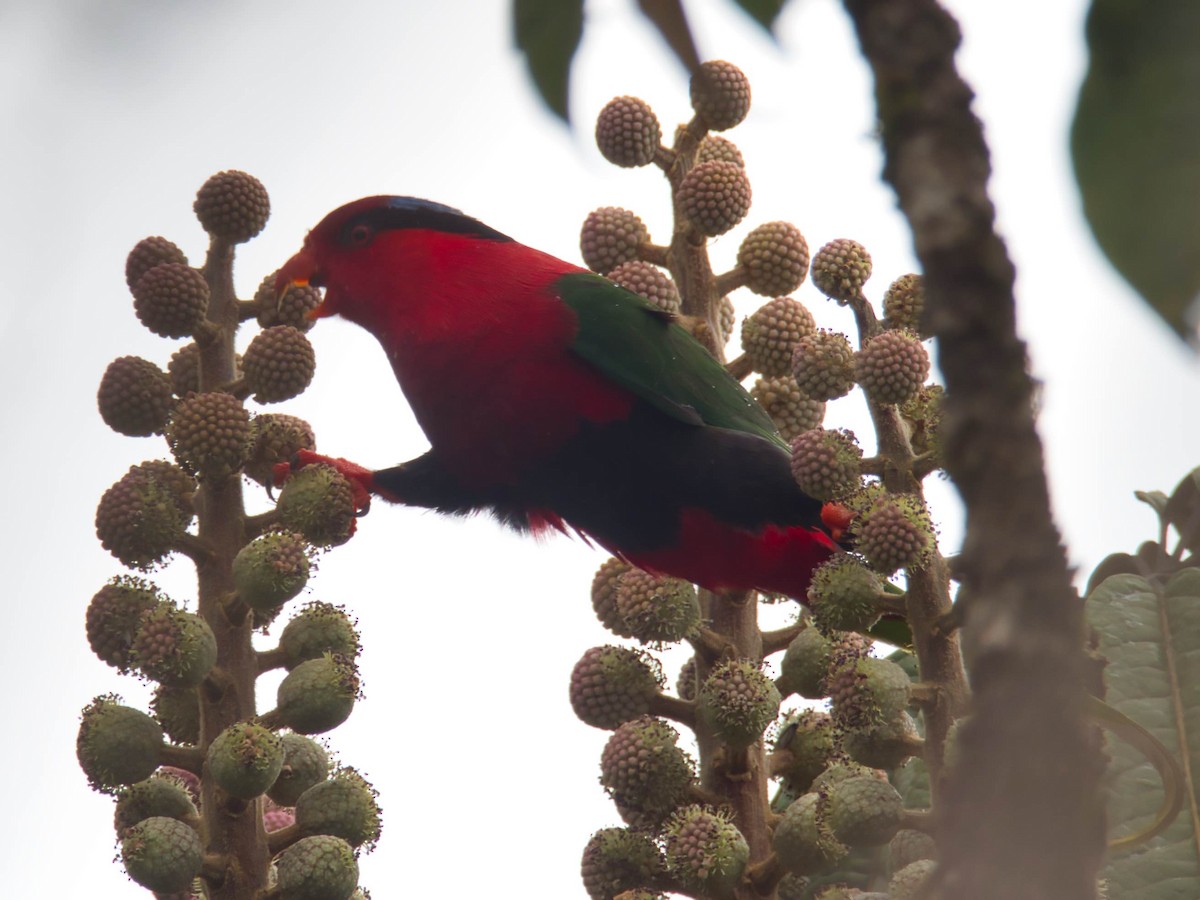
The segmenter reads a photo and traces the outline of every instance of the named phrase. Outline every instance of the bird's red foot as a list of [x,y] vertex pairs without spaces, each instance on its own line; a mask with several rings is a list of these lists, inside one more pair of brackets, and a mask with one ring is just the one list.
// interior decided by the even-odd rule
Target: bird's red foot
[[316,464],[329,466],[347,478],[352,488],[356,515],[363,516],[369,511],[371,499],[373,474],[371,470],[342,458],[329,457],[303,448],[295,453],[289,461],[276,464],[273,469],[274,485],[280,487],[296,472],[305,467]]

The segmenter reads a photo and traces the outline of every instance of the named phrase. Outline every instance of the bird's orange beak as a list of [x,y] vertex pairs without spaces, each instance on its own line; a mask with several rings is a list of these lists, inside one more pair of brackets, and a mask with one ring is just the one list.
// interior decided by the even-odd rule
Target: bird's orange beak
[[844,505],[836,502],[828,502],[823,505],[820,514],[821,521],[835,541],[841,542],[848,532],[855,516],[854,512]]
[[[291,257],[277,273],[274,286],[276,297],[280,299],[288,289],[294,286],[306,286],[312,283],[318,283],[318,266],[306,247]],[[335,312],[326,298],[322,303],[306,314],[308,319],[315,319],[331,315]]]

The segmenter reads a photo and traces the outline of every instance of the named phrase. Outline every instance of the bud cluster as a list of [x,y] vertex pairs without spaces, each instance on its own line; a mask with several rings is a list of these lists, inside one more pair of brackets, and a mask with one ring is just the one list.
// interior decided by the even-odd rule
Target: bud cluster
[[[886,577],[922,566],[936,553],[933,529],[918,484],[937,464],[940,389],[924,384],[930,373],[921,276],[898,277],[883,296],[881,322],[866,293],[873,262],[865,247],[851,239],[830,240],[812,253],[801,229],[783,220],[756,225],[740,240],[733,268],[715,275],[708,261],[709,240],[734,230],[750,213],[752,194],[745,158],[724,133],[747,117],[751,93],[746,75],[728,61],[699,65],[691,80],[692,119],[671,132],[643,99],[621,95],[601,109],[594,134],[602,156],[619,167],[657,166],[669,180],[674,220],[670,245],[656,244],[643,220],[627,209],[601,206],[586,217],[580,241],[584,264],[669,314],[719,358],[736,326],[730,293],[742,287],[764,299],[740,326],[741,356],[727,367],[740,379],[758,375],[747,393],[765,410],[791,449],[791,472],[802,492],[825,504],[820,523],[842,548],[813,572],[800,623],[778,634],[761,634],[764,652],[739,633],[716,631],[740,598],[704,591],[613,558],[601,565],[592,582],[592,607],[605,629],[654,650],[683,639],[695,650],[678,674],[675,697],[665,696],[658,663],[644,651],[609,645],[587,651],[571,675],[570,701],[581,721],[613,732],[603,753],[600,779],[628,827],[597,832],[584,850],[582,873],[592,898],[660,896],[664,892],[723,898],[744,892],[747,873],[772,869],[761,855],[752,861],[742,827],[768,832],[782,875],[780,898],[858,896],[850,884],[883,883],[915,859],[904,852],[880,870],[877,848],[898,837],[905,801],[884,774],[905,770],[923,748],[909,673],[896,661],[873,657],[871,634],[902,634],[904,603]],[[823,427],[827,405],[860,387],[866,395],[881,447],[869,458],[853,432]],[[746,823],[746,805],[696,806],[740,779],[762,777],[777,779],[777,790],[762,823]],[[806,283],[853,314],[858,344],[841,331],[820,327],[802,293]],[[696,772],[664,718],[695,731],[701,758]],[[830,702],[830,711],[780,709],[791,695]],[[766,656],[785,649],[773,679]]]
[[[355,505],[345,476],[325,466],[311,466],[287,482],[274,509],[251,519],[243,512],[240,475],[272,487],[277,466],[316,446],[311,426],[284,413],[250,414],[244,398],[272,404],[300,395],[313,376],[315,356],[305,335],[320,292],[294,286],[276,299],[270,277],[250,302],[229,295],[232,271],[197,270],[167,238],[149,237],[136,244],[125,263],[137,319],[156,335],[193,340],[175,351],[165,371],[150,360],[127,355],[111,362],[101,379],[96,401],[103,421],[120,434],[164,438],[175,462],[158,459],[134,465],[104,493],[96,510],[96,536],[120,563],[147,571],[182,553],[203,569],[196,609],[185,608],[143,578],[121,575],[99,589],[86,608],[86,636],[96,656],[122,673],[133,673],[154,684],[150,716],[106,694],[84,709],[75,746],[80,766],[95,789],[116,795],[115,823],[122,862],[132,880],[161,896],[199,896],[207,879],[239,878],[238,896],[257,896],[275,882],[282,897],[348,898],[356,893],[359,851],[373,848],[382,824],[375,790],[353,769],[332,770],[326,747],[306,735],[328,732],[346,720],[360,695],[358,630],[343,608],[311,601],[291,615],[274,649],[256,651],[250,643],[252,629],[274,619],[306,589],[319,550],[346,541],[353,532]],[[232,267],[232,246],[253,238],[266,224],[270,203],[261,182],[242,172],[226,171],[203,184],[193,206],[222,266]],[[275,708],[259,715],[254,704],[256,672],[285,668]],[[236,321],[256,317],[261,328],[240,359],[233,353]],[[261,816],[264,827],[250,839],[229,837],[241,816]],[[218,667],[218,659],[250,660],[250,666]],[[227,848],[224,860],[205,852],[212,846]]]

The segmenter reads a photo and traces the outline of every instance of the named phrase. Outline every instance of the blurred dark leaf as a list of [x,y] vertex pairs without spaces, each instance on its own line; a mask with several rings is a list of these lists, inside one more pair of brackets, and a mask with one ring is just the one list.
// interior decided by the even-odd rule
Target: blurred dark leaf
[[638,6],[646,17],[651,21],[667,43],[671,49],[690,74],[697,69],[701,61],[688,24],[685,13],[679,0],[638,0]]
[[772,30],[775,21],[782,10],[787,0],[735,0],[738,6],[757,22],[773,36]]
[[570,65],[581,38],[583,25],[583,0],[514,0],[513,8],[515,41],[518,48],[524,55],[532,78],[544,102],[565,122],[569,122],[568,106]]
[[1145,541],[1139,547],[1136,554],[1139,565],[1139,573],[1145,575],[1151,574],[1160,575],[1169,575],[1176,571],[1179,567],[1177,562],[1171,558],[1163,546],[1154,541]]
[[1115,267],[1174,330],[1185,338],[1195,336],[1196,312],[1188,310],[1200,292],[1200,4],[1194,0],[1162,0],[1149,4],[1132,0],[1093,0],[1086,27],[1090,58],[1088,73],[1081,88],[1071,135],[1071,150],[1087,218],[1100,247]]

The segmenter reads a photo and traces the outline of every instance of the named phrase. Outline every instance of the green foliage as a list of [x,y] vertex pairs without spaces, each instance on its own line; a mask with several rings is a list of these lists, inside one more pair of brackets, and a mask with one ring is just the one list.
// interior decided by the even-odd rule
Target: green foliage
[[564,122],[569,121],[569,76],[571,62],[582,36],[583,22],[583,0],[513,0],[514,37],[517,47],[524,54],[531,77],[543,101]]
[[1182,548],[1193,554],[1200,552],[1200,469],[1195,469],[1181,481],[1162,508],[1160,516],[1164,524],[1173,528],[1179,537]]
[[1071,135],[1071,150],[1087,218],[1099,245],[1112,263],[1163,319],[1181,336],[1194,336],[1198,319],[1192,305],[1200,290],[1200,155],[1200,5],[1192,0],[1165,0],[1152,4],[1120,0],[1094,0],[1086,26],[1091,63],[1081,89]]
[[680,0],[639,0],[639,8],[659,32],[668,45],[672,52],[689,72],[694,71],[701,61]]
[[[524,56],[532,81],[541,98],[553,113],[565,122],[569,122],[570,67],[584,32],[583,0],[513,0],[514,37],[517,48]],[[701,60],[682,6],[677,0],[642,0],[637,4],[687,70],[693,71]],[[738,7],[770,34],[787,0],[732,0]]]
[[[1167,576],[1183,568],[1200,567],[1197,551],[1200,547],[1200,467],[1184,477],[1169,497],[1161,491],[1135,491],[1135,497],[1152,508],[1159,518],[1159,540],[1143,542],[1134,555],[1122,552],[1112,554],[1101,561],[1089,578],[1086,592],[1090,595],[1106,578],[1121,574],[1130,574]],[[1173,548],[1166,545],[1172,530],[1178,542]]]
[[735,0],[738,6],[748,15],[765,29],[768,33],[772,33],[773,27],[787,0]]
[[[1137,853],[1115,852],[1104,874],[1118,897],[1136,889],[1138,897],[1159,898],[1195,895],[1200,889],[1194,816],[1175,816],[1186,802],[1194,809],[1198,792],[1194,775],[1200,765],[1200,697],[1194,689],[1200,678],[1200,561],[1195,552],[1200,521],[1200,470],[1193,470],[1169,496],[1159,491],[1139,491],[1135,496],[1155,510],[1159,520],[1158,541],[1145,541],[1135,554],[1114,553],[1099,565],[1089,581],[1087,616],[1096,636],[1098,653],[1104,657],[1105,704],[1094,700],[1089,712],[1096,721],[1119,739],[1110,745],[1109,813],[1115,851],[1136,845]],[[1175,759],[1187,760],[1182,768]]]
[[[1135,719],[1163,745],[1188,757],[1192,773],[1200,766],[1200,697],[1195,689],[1200,680],[1200,570],[1188,568],[1164,579],[1128,574],[1109,577],[1090,594],[1087,605],[1089,620],[1099,637],[1099,650],[1109,660],[1104,672],[1108,703]],[[1200,895],[1196,838],[1191,817],[1183,816],[1133,854],[1113,856],[1105,872],[1114,895],[1159,898]],[[1155,823],[1164,807],[1164,780],[1144,751],[1124,741],[1111,744],[1109,815],[1114,836],[1126,835]],[[1188,782],[1184,787],[1189,796],[1196,798],[1196,784]]]

